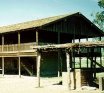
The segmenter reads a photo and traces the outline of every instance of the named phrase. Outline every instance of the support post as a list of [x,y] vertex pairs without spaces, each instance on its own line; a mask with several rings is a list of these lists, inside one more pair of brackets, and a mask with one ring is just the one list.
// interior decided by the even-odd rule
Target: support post
[[4,41],[4,35],[2,35],[2,51],[3,53]]
[[38,45],[39,40],[38,39],[39,35],[38,37],[39,34],[37,28],[36,31],[36,45]]
[[[88,69],[88,64],[89,64],[88,60],[89,54],[89,48],[87,48],[87,67]],[[88,41],[88,37],[87,36],[86,41]]]
[[[94,62],[94,79],[96,79],[96,64]],[[96,63],[96,55],[94,58],[94,59]]]
[[18,32],[18,69],[20,79],[21,77],[21,65],[19,52],[20,50],[20,32]]
[[[2,57],[2,74],[4,77],[4,57]],[[2,35],[2,53],[4,50],[3,51],[4,46],[4,35]]]
[[61,50],[59,50],[58,53],[58,77],[62,76],[62,59],[61,54]]
[[[58,77],[60,77],[62,73],[61,70],[62,72],[61,67],[61,58],[60,49],[58,52]],[[57,43],[60,44],[60,32],[58,32],[58,38]]]
[[18,32],[18,43],[20,49],[20,32]]
[[37,83],[38,83],[37,87],[40,87],[40,67],[41,55],[39,51],[37,51]]
[[[79,60],[80,64],[80,69],[81,67],[81,56],[80,54]],[[80,38],[79,40],[79,44],[81,42]],[[80,50],[79,49],[79,51],[80,51]]]
[[89,48],[87,48],[87,68],[89,68],[89,64],[88,66],[89,62],[88,60],[89,54]]
[[19,76],[21,79],[21,60],[19,56],[18,59],[18,64],[19,68],[18,66],[19,72]]
[[68,51],[66,51],[66,63],[67,67],[68,79],[68,87],[69,91],[71,87],[71,83],[70,70],[70,53],[69,55]]
[[4,57],[2,57],[2,74],[4,77]]
[[[102,66],[102,48],[100,46],[100,55],[101,53],[100,58],[100,63]],[[101,42],[101,35],[99,39]]]
[[104,77],[101,77],[100,75],[99,80],[99,89],[100,91],[104,91]]

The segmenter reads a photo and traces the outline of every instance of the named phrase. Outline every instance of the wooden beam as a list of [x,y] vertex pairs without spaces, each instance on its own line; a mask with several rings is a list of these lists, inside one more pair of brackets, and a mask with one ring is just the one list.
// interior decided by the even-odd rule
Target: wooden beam
[[38,49],[42,50],[43,48],[43,50],[50,49],[63,49],[67,48],[65,49],[72,48],[76,48],[87,47],[91,47],[89,48],[94,47],[104,47],[104,41],[100,41],[102,42],[99,41],[97,42],[85,42],[73,43],[59,44],[53,44],[40,46],[32,46],[30,47],[34,49]]
[[2,74],[4,77],[4,57],[2,57]]
[[68,89],[72,88],[71,87],[71,83],[70,70],[70,56],[69,52],[66,52],[66,61],[67,67],[68,79]]
[[100,62],[97,62],[91,58],[89,56],[89,59],[95,63],[97,65],[104,71],[104,67],[100,64],[98,63]]
[[37,51],[37,83],[38,83],[37,87],[40,87],[40,67],[41,59],[41,55],[39,51]]

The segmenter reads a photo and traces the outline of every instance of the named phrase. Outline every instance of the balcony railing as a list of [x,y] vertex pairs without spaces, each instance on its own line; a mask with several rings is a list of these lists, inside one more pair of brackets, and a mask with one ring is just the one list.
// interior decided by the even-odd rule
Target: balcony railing
[[4,45],[3,44],[3,48],[2,50],[2,45],[0,45],[0,51],[1,53],[3,49],[3,52],[16,51],[21,51],[30,50],[34,50],[29,46],[35,46],[37,44],[35,43],[21,43],[20,45],[16,44]]

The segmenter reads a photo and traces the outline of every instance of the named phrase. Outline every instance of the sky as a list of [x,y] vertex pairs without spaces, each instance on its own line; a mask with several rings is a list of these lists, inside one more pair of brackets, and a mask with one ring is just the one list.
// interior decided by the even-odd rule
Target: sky
[[101,9],[98,6],[97,1],[99,0],[0,0],[0,26],[11,25],[11,24],[15,24],[28,21],[44,18],[52,16],[67,14],[69,13],[80,12],[84,15],[89,19],[92,20],[93,18],[91,17],[91,13],[95,13]]

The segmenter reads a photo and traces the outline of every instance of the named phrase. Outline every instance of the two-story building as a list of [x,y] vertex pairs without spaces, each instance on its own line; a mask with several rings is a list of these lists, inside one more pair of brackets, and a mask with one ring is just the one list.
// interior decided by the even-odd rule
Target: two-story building
[[[101,38],[104,34],[101,30],[97,27],[83,15],[81,13],[77,12],[77,13],[61,15],[47,18],[31,21],[17,24],[1,27],[0,28],[0,65],[2,74],[20,74],[18,75],[24,74],[35,75],[37,72],[37,64],[36,60],[37,54],[36,50],[30,47],[32,46],[38,45],[55,44],[61,44],[75,42],[76,38],[80,42],[81,39],[85,39],[87,40],[90,38],[100,37]],[[41,74],[44,75],[57,75],[58,71],[58,53],[56,52],[45,52],[42,54],[41,63]],[[64,60],[65,60],[65,56],[63,52],[62,56],[63,54],[63,71],[66,69],[64,65],[66,64]]]

